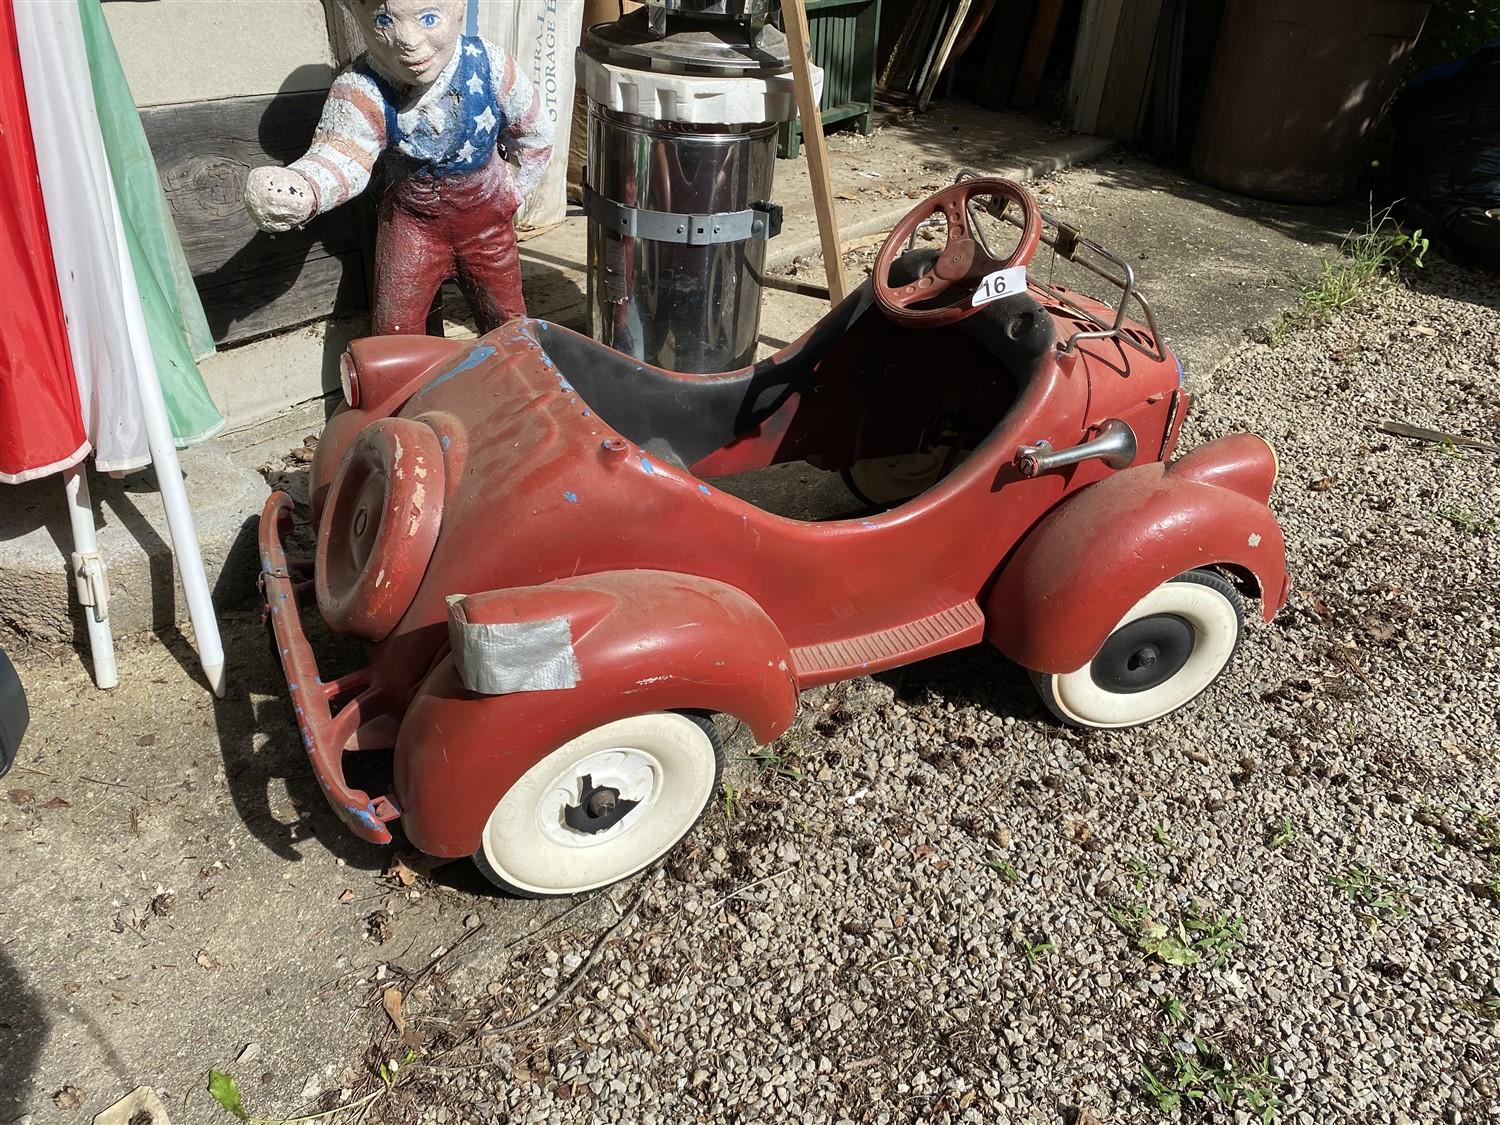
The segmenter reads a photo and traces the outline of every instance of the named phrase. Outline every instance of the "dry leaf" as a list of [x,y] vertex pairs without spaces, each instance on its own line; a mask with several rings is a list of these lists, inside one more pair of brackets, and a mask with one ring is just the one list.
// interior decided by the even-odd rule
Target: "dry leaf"
[[83,1107],[86,1097],[84,1090],[72,1084],[68,1084],[53,1093],[52,1100],[61,1109],[75,1111]]
[[378,944],[382,944],[389,938],[391,930],[391,916],[384,910],[377,910],[368,916],[366,920],[367,929],[369,938]]
[[199,965],[206,970],[213,971],[220,967],[220,961],[205,949],[200,949],[196,955],[196,960]]
[[339,904],[349,904],[355,899],[355,892],[351,889],[345,889],[338,897]]
[[34,802],[35,798],[35,794],[33,790],[21,788],[8,790],[8,796],[12,803],[18,806],[24,806]]
[[54,809],[67,808],[71,807],[71,802],[59,796],[56,796],[43,803],[42,807],[48,809]]
[[1322,492],[1330,490],[1338,480],[1334,475],[1314,480],[1308,486],[1311,491]]
[[404,860],[401,856],[395,856],[391,861],[384,873],[384,877],[396,880],[403,887],[411,887],[417,878],[417,874]]
[[391,987],[384,990],[382,994],[383,1007],[398,1035],[404,1034],[405,1028],[405,1021],[402,1013],[403,999],[401,994],[397,988]]
[[915,860],[920,861],[925,859],[935,854],[936,849],[933,845],[924,843],[916,847],[913,853]]
[[836,199],[846,201],[858,201],[858,196],[854,194],[845,192],[839,192],[835,197]]
[[643,1017],[637,1016],[630,1022],[630,1030],[632,1034],[640,1043],[654,1054],[661,1054],[662,1048],[655,1036],[649,1022]]

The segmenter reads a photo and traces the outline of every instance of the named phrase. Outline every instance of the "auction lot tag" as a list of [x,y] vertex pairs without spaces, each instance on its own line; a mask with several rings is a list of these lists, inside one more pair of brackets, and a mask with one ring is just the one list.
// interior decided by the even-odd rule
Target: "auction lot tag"
[[971,307],[977,307],[1026,290],[1026,265],[1018,265],[991,273],[982,280],[972,298]]

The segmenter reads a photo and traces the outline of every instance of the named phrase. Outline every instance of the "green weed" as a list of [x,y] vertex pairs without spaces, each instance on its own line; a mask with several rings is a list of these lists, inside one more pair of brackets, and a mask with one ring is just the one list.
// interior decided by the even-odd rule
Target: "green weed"
[[1362,916],[1372,934],[1380,928],[1382,917],[1400,917],[1406,914],[1405,901],[1408,893],[1405,888],[1393,883],[1377,870],[1356,864],[1341,875],[1329,876],[1329,883],[1350,898],[1354,903],[1368,909]]
[[724,781],[722,785],[721,799],[726,820],[732,821],[736,814],[737,803],[740,796],[739,790],[730,782]]
[[403,1069],[416,1059],[415,1051],[408,1049],[403,1060],[382,1061],[377,1068],[382,1085],[363,1097],[328,1110],[300,1116],[271,1118],[248,1113],[243,1104],[243,1098],[235,1079],[227,1073],[214,1069],[209,1072],[208,1090],[212,1099],[226,1112],[250,1125],[309,1125],[314,1122],[327,1121],[342,1115],[358,1113],[358,1119],[362,1120],[372,1104],[395,1089]]
[[1436,513],[1438,517],[1471,535],[1486,535],[1496,530],[1496,521],[1474,512],[1463,509],[1444,509]]
[[1017,883],[1021,881],[1021,875],[1015,865],[1005,858],[998,856],[993,856],[984,861],[984,865],[994,870],[1010,883]]
[[1430,243],[1419,228],[1409,233],[1401,228],[1388,207],[1378,212],[1372,210],[1363,230],[1350,232],[1341,244],[1339,254],[1323,263],[1321,275],[1300,292],[1297,306],[1281,315],[1270,330],[1270,344],[1279,345],[1295,330],[1326,322],[1339,312],[1359,303],[1398,275],[1403,268],[1421,269]]
[[1161,1010],[1169,1023],[1175,1025],[1185,1021],[1187,1017],[1185,1007],[1181,999],[1172,994],[1167,994],[1160,999]]
[[1222,967],[1241,943],[1244,921],[1239,915],[1214,915],[1195,902],[1184,916],[1171,924],[1155,919],[1140,905],[1132,904],[1109,908],[1109,915],[1136,943],[1142,951],[1169,965],[1185,967],[1208,961]]
[[1272,1074],[1267,1060],[1262,1059],[1242,1069],[1204,1041],[1195,1037],[1189,1050],[1169,1045],[1159,1070],[1142,1063],[1142,1088],[1148,1100],[1160,1111],[1169,1114],[1192,1104],[1206,1111],[1216,1103],[1226,1111],[1240,1110],[1256,1116],[1264,1123],[1271,1123],[1282,1106],[1281,1081]]
[[1028,962],[1033,965],[1045,955],[1055,952],[1056,948],[1055,944],[1044,940],[1039,941],[1023,940],[1019,945]]
[[1267,842],[1269,847],[1276,849],[1281,849],[1296,841],[1300,836],[1300,830],[1293,824],[1289,818],[1283,818],[1279,825],[1269,834]]

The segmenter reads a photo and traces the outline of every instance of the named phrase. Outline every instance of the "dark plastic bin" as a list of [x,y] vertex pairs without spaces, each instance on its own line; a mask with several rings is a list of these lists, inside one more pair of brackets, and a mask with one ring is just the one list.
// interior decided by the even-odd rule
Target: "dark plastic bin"
[[1206,182],[1244,194],[1287,202],[1327,202],[1344,198],[1354,190],[1366,162],[1371,134],[1392,100],[1431,4],[1425,0],[1228,0],[1192,156],[1193,173]]

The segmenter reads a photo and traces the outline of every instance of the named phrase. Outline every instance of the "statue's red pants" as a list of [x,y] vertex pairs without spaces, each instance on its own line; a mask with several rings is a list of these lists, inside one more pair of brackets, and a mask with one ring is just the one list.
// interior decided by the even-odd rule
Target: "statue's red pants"
[[381,203],[375,266],[375,304],[373,330],[376,335],[424,333],[429,312],[441,284],[455,279],[473,311],[481,335],[510,318],[526,315],[517,245],[512,219],[519,203],[513,188],[514,169],[498,156],[479,172],[441,177],[417,174],[388,189]]

